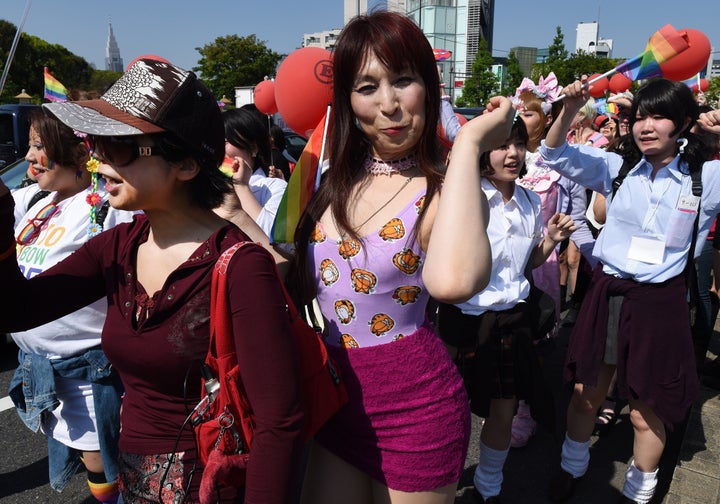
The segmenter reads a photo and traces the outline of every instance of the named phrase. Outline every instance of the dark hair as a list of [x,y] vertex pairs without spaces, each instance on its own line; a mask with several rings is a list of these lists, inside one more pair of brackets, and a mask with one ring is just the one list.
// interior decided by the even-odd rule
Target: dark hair
[[[417,73],[425,86],[425,125],[416,147],[419,168],[427,179],[427,199],[414,229],[418,230],[432,197],[438,192],[442,180],[443,166],[436,131],[439,118],[440,104],[439,76],[432,49],[422,30],[409,18],[401,14],[384,11],[376,11],[366,15],[356,16],[345,26],[336,43],[333,60],[333,117],[329,135],[329,156],[331,167],[323,178],[322,184],[302,215],[295,234],[297,270],[304,276],[308,240],[316,222],[329,206],[332,210],[337,226],[352,238],[359,239],[349,222],[347,204],[354,186],[362,174],[362,163],[368,153],[369,142],[362,131],[353,124],[355,116],[351,104],[351,96],[356,76],[370,56],[375,56],[387,68],[396,72],[412,71]],[[311,284],[300,288],[305,294],[314,289]],[[301,284],[310,283],[310,278],[300,278]]]
[[[651,80],[639,88],[635,95],[630,109],[629,124],[630,133],[622,137],[617,149],[624,159],[624,164],[614,182],[615,192],[629,171],[641,160],[643,155],[636,143],[632,131],[635,122],[641,117],[656,115],[670,119],[676,127],[670,135],[679,134],[689,142],[680,155],[681,161],[688,163],[689,173],[702,169],[702,165],[707,158],[707,151],[706,147],[697,136],[690,131],[699,116],[699,109],[692,92],[687,85],[682,83],[660,78]],[[686,127],[685,122],[690,119]]]
[[[529,134],[526,126],[523,120],[519,116],[514,122],[509,136],[504,143],[504,145],[520,142],[527,145],[529,138]],[[497,149],[493,149],[482,153],[479,160],[479,164],[481,175],[485,177],[492,175],[495,171],[490,162],[490,155],[492,151]],[[522,161],[523,164],[519,174],[519,178],[525,175],[527,170],[524,158]]]
[[83,165],[87,160],[88,155],[86,150],[79,149],[78,145],[84,142],[82,138],[78,137],[72,129],[52,116],[46,114],[40,109],[36,109],[31,112],[30,117],[30,123],[32,128],[36,131],[39,136],[48,159],[53,161],[57,165],[68,168],[77,169]]
[[219,170],[215,160],[208,156],[199,154],[187,148],[186,143],[170,132],[151,135],[157,144],[163,149],[162,158],[171,163],[183,163],[191,160],[199,165],[198,174],[188,182],[190,198],[194,204],[203,209],[213,209],[218,207],[223,203],[225,195],[232,191],[232,180]]
[[257,150],[255,157],[257,167],[261,167],[267,176],[267,171],[270,164],[270,138],[268,128],[258,117],[254,112],[245,108],[230,110],[222,114],[225,132],[225,139],[232,145],[240,149],[246,149]]

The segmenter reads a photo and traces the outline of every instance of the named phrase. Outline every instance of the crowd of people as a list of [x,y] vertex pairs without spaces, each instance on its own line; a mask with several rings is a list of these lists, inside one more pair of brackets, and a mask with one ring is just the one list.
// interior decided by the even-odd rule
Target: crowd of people
[[[0,181],[0,280],[14,295],[0,306],[0,330],[12,333],[21,352],[10,394],[25,424],[47,435],[51,485],[60,492],[83,463],[92,495],[102,503],[198,503],[203,469],[189,415],[201,397],[202,364],[209,347],[211,273],[224,250],[248,240],[263,246],[242,248],[227,268],[231,320],[241,379],[256,421],[244,485],[239,488],[216,485],[214,502],[277,503],[453,503],[469,449],[472,412],[483,419],[472,498],[478,503],[502,503],[503,467],[511,447],[525,446],[538,428],[556,428],[553,386],[545,381],[539,348],[557,337],[559,326],[573,327],[563,373],[573,387],[557,473],[547,489],[551,501],[567,502],[589,467],[591,435],[612,426],[620,400],[628,404],[634,437],[621,502],[649,503],[656,491],[658,466],[669,434],[685,417],[698,392],[699,372],[716,373],[720,364],[704,362],[718,304],[713,279],[720,270],[720,233],[714,233],[720,206],[720,111],[699,103],[687,85],[658,78],[614,98],[620,112],[599,114],[584,77],[562,87],[553,74],[522,82],[513,97],[491,97],[483,114],[458,127],[443,95],[433,51],[421,29],[403,14],[376,12],[351,19],[338,38],[333,57],[333,110],[327,141],[327,166],[320,185],[300,217],[293,244],[279,248],[268,237],[291,171],[281,154],[282,134],[253,106],[221,112],[211,92],[191,72],[151,57],[138,59],[100,99],[46,104],[32,121],[28,159],[35,182],[12,192]],[[349,402],[305,445],[299,371],[284,294],[275,272],[278,265],[299,305],[318,306],[325,344],[347,388]],[[539,329],[534,291],[553,299],[549,325]]]

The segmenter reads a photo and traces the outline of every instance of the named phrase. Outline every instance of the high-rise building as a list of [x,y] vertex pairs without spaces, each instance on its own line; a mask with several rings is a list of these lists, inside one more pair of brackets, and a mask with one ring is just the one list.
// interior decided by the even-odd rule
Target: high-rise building
[[407,14],[417,22],[434,48],[450,51],[452,55],[450,59],[439,62],[442,77],[446,91],[454,98],[457,90],[464,86],[464,82],[469,74],[477,52],[480,38],[485,39],[490,53],[492,49],[492,35],[494,16],[494,0],[406,0]]
[[106,47],[105,64],[105,69],[113,71],[124,71],[124,65],[117,42],[116,42],[111,22],[108,22],[109,28],[109,33]]
[[344,0],[344,24],[347,24],[350,19],[354,16],[367,13],[368,9],[368,0]]
[[589,54],[594,54],[600,57],[612,57],[612,53],[613,39],[601,39],[598,34],[599,30],[599,22],[582,22],[577,25],[576,46],[576,51],[581,50]]

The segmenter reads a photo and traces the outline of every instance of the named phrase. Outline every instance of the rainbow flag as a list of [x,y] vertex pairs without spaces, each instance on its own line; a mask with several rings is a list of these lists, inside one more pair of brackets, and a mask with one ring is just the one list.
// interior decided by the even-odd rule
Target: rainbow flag
[[617,72],[621,73],[633,81],[637,80],[663,76],[660,67],[661,64],[685,50],[689,47],[687,36],[675,29],[669,23],[652,35],[643,53],[622,63],[614,68]]
[[49,100],[55,102],[63,102],[67,101],[67,90],[49,71],[46,66],[44,69],[44,97]]
[[688,86],[692,91],[697,93],[700,89],[701,80],[701,76],[699,72],[688,79],[682,81],[682,83]]
[[234,161],[231,157],[225,156],[223,161],[220,167],[219,166],[220,171],[224,173],[228,177],[232,178],[234,173],[233,169],[233,165]]
[[325,115],[311,135],[293,171],[277,211],[270,238],[272,243],[290,243],[294,241],[294,234],[301,215],[319,185],[319,161],[324,141],[324,128],[326,117]]

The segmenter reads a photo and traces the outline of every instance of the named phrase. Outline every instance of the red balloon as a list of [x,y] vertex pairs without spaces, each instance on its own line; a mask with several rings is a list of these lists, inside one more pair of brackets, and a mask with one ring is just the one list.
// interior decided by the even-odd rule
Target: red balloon
[[609,88],[611,92],[616,93],[622,93],[631,88],[632,80],[620,73],[615,73],[609,80]]
[[255,86],[253,93],[254,102],[258,110],[263,113],[270,115],[275,114],[278,110],[275,98],[275,86],[273,81],[269,80],[263,80]]
[[[591,85],[589,92],[592,97],[597,98],[602,97],[605,93],[609,86],[609,82],[606,76],[601,78],[601,79]],[[587,80],[590,81],[600,76],[602,74],[596,73],[589,76]]]
[[279,112],[287,125],[294,131],[303,136],[309,136],[308,132],[313,130],[319,123],[325,114],[328,106],[332,101],[332,84],[333,76],[332,53],[328,50],[316,47],[304,47],[293,52],[280,64],[275,82],[275,98]]
[[670,80],[681,81],[691,78],[706,67],[708,63],[711,51],[710,41],[704,33],[694,29],[689,28],[678,30],[682,33],[685,32],[687,36],[689,47],[672,58],[661,64],[660,68],[664,77]]
[[142,55],[135,58],[127,65],[125,71],[127,71],[137,60],[142,59],[149,59],[158,61],[169,64],[173,64],[171,62],[164,58],[163,57],[151,54],[145,54],[147,55]]
[[[700,91],[704,92],[708,89],[709,85],[708,81],[704,78],[700,78]],[[694,93],[698,93],[698,84],[697,79],[693,79],[692,83],[688,82],[688,84],[690,88]]]

